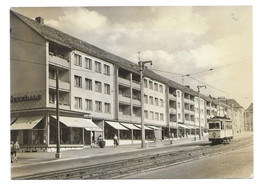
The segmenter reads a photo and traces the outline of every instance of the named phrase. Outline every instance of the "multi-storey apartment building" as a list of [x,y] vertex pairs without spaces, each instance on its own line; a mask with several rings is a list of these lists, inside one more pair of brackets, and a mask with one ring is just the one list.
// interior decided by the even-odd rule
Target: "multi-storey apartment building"
[[[10,17],[11,71],[11,138],[18,139],[22,147],[28,149],[47,150],[55,148],[57,136],[56,117],[56,94],[59,90],[59,100],[61,131],[61,148],[76,148],[91,145],[97,136],[102,134],[108,145],[112,144],[113,135],[117,134],[121,144],[141,142],[141,105],[140,74],[138,65],[50,27],[46,26],[43,19],[39,17],[33,20],[11,11]],[[144,69],[144,118],[146,139],[151,141],[155,138],[159,140],[169,137],[180,138],[199,133],[198,128],[199,112],[202,129],[206,129],[206,119],[215,115],[218,110],[219,103],[208,97],[202,95],[200,99],[200,112],[198,108],[198,94],[193,90],[155,73],[148,69]],[[56,82],[58,78],[59,88],[58,90]]]

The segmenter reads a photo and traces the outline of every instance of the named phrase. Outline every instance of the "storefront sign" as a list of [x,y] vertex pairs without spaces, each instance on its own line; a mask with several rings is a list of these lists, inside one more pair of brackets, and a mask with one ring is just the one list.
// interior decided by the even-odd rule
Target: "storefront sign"
[[41,100],[41,95],[29,95],[31,96],[26,95],[25,96],[15,97],[11,96],[11,103],[20,102],[28,101],[37,100]]

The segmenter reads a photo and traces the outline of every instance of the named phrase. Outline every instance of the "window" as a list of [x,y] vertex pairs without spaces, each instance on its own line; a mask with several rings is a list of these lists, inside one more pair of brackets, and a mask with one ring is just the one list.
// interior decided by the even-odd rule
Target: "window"
[[96,61],[95,62],[95,71],[99,73],[101,73],[101,63]]
[[92,80],[90,79],[85,78],[86,86],[87,91],[88,90],[92,90]]
[[96,92],[100,92],[101,94],[102,90],[102,86],[101,82],[97,81],[95,81],[95,90]]
[[158,121],[159,121],[159,113],[157,111],[155,114],[155,120]]
[[75,54],[74,56],[75,60],[74,64],[77,66],[82,66],[81,57],[80,55]]
[[110,66],[106,65],[104,65],[104,74],[106,75],[110,75]]
[[110,103],[105,103],[105,113],[110,113],[111,111],[111,107]]
[[49,95],[49,103],[55,103],[56,99],[56,93],[52,92],[50,92]]
[[159,85],[159,90],[162,94],[163,92],[163,85]]
[[49,69],[49,78],[52,79],[56,79],[56,71],[52,69]]
[[74,107],[80,109],[82,109],[82,98],[76,97],[75,98],[75,102]]
[[86,99],[86,110],[91,111],[92,111],[93,104],[92,106],[92,100]]
[[154,90],[157,91],[158,91],[158,83],[154,83]]
[[95,101],[95,111],[98,112],[102,112],[102,102],[98,101]]
[[154,112],[150,111],[150,120],[154,120]]
[[148,111],[146,109],[144,112],[145,119],[148,119]]
[[151,95],[149,98],[149,104],[153,105],[153,97]]
[[163,99],[160,99],[160,106],[163,107],[164,107],[164,104]]
[[85,68],[91,70],[92,70],[92,60],[88,58],[85,58]]
[[104,84],[104,93],[106,94],[110,94],[110,85],[108,84]]
[[164,114],[162,113],[160,113],[160,121],[164,121]]
[[148,96],[146,95],[144,95],[144,103],[148,104]]
[[178,114],[178,118],[180,121],[181,117],[181,114],[179,112]]
[[155,106],[159,106],[159,99],[157,98],[155,98]]
[[148,84],[147,79],[144,79],[144,87],[147,88],[148,86]]
[[177,96],[180,97],[180,91],[177,91]]
[[178,105],[178,109],[180,109],[180,102],[178,102],[177,105]]
[[151,81],[149,81],[149,88],[152,89],[153,89],[153,82]]
[[74,78],[74,86],[77,87],[81,88],[82,86],[82,78],[79,76],[75,75]]

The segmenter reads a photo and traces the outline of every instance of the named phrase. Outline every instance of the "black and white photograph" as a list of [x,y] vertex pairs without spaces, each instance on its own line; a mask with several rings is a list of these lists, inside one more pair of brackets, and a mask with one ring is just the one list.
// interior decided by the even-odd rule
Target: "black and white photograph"
[[9,167],[11,181],[46,180],[78,180],[201,179],[254,179],[254,136],[253,61],[253,4],[233,5],[182,5],[106,6],[64,6],[12,6],[7,8],[9,12],[9,33],[8,40],[10,47],[9,66],[10,70],[9,83],[9,107],[9,128],[5,133],[11,135],[5,141],[10,144]]

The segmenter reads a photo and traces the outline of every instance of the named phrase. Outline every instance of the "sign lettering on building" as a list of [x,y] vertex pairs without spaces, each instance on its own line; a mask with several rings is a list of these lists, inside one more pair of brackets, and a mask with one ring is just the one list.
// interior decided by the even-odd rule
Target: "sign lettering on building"
[[28,101],[37,100],[41,100],[41,95],[29,95],[31,96],[26,95],[25,96],[21,96],[17,97],[11,96],[11,103],[20,102]]

